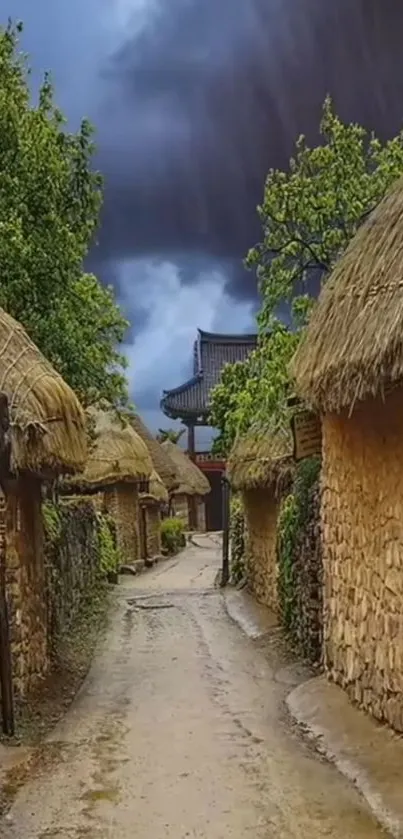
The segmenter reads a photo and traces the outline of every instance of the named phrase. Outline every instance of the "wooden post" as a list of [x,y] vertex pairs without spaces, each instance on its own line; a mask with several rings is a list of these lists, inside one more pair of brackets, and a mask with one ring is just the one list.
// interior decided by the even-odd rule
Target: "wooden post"
[[[191,496],[188,503],[189,517],[189,526],[191,530],[196,530],[198,526],[197,517],[197,501],[195,496]],[[188,425],[188,456],[194,463],[195,459],[195,429],[194,425]]]
[[10,465],[10,429],[8,402],[6,394],[0,392],[0,483],[1,487],[0,494],[0,682],[2,725],[3,734],[10,737],[14,736],[15,731],[11,649],[8,606],[7,600],[6,569],[7,560],[6,551],[6,531],[7,497],[6,488]]
[[228,480],[224,474],[221,479],[222,487],[222,512],[223,526],[222,549],[222,570],[220,586],[225,587],[229,581],[230,576],[229,559],[229,535],[230,513],[230,488]]
[[194,425],[189,425],[188,428],[188,454],[190,458],[194,461],[195,459],[195,429]]

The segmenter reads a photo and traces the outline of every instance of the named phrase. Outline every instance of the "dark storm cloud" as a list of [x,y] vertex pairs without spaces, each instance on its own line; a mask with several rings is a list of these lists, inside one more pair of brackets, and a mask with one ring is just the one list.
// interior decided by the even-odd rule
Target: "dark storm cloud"
[[261,198],[265,176],[270,166],[286,166],[296,136],[302,131],[315,141],[322,99],[330,91],[343,118],[359,120],[386,136],[400,128],[403,109],[403,59],[401,48],[403,32],[403,6],[394,0],[339,0],[330,4],[317,0],[190,0],[172,0],[155,4],[157,11],[149,14],[148,25],[119,48],[103,72],[104,98],[100,113],[99,161],[106,177],[106,196],[98,258],[119,259],[159,253],[176,259],[185,282],[197,282],[198,273],[186,269],[201,252],[204,259],[225,265],[233,295],[249,297],[256,293],[253,278],[244,272],[240,259],[260,235],[255,207]]

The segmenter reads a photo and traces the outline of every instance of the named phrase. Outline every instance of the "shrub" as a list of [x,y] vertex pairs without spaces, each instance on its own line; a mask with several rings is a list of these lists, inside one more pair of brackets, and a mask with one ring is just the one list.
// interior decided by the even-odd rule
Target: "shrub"
[[100,559],[100,567],[101,575],[107,578],[118,573],[122,560],[120,553],[116,545],[116,540],[114,532],[114,522],[107,516],[99,513],[97,517],[98,519],[98,527]]
[[186,539],[184,533],[184,529],[183,522],[179,519],[172,517],[163,520],[161,526],[161,538],[163,551],[172,555],[177,553],[186,543]]

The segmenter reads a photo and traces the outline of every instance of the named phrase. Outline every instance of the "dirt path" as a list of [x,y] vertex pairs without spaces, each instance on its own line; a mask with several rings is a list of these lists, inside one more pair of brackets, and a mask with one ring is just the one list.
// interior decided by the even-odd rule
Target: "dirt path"
[[179,560],[165,563],[143,577],[125,580],[118,592],[118,608],[81,694],[46,746],[51,760],[50,767],[20,790],[7,820],[0,825],[0,835],[6,839],[183,839],[191,836],[206,839],[280,839],[332,837],[339,839],[373,839],[384,835],[374,823],[358,795],[335,770],[312,753],[289,724],[283,705],[284,695],[298,679],[298,668],[291,667],[275,633],[265,645],[251,642],[227,618],[220,593],[212,587],[220,558],[215,542],[205,539],[208,548],[191,547]]

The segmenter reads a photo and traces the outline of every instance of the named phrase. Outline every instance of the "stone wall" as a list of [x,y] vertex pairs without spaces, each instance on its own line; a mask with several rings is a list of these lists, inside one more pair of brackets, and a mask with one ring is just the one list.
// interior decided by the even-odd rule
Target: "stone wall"
[[104,493],[104,502],[105,508],[115,521],[117,545],[122,557],[123,563],[128,564],[132,563],[140,558],[139,516],[139,499],[137,487],[134,483],[121,483],[109,488]]
[[352,699],[380,720],[387,722],[399,731],[403,731],[403,439],[402,428],[403,392],[400,388],[387,397],[384,404],[380,399],[361,404],[350,419],[347,415],[326,415],[323,422],[323,479],[322,526],[324,573],[324,623],[325,665],[331,678],[345,688]]
[[148,557],[152,558],[161,554],[161,517],[159,505],[153,504],[146,506],[146,522],[147,544],[147,551]]
[[269,490],[254,490],[242,493],[245,519],[245,561],[248,584],[258,601],[266,605],[275,612],[278,608],[277,581],[276,540],[276,531],[279,508],[279,502]]
[[89,598],[99,582],[101,574],[101,562],[99,538],[99,526],[95,508],[92,499],[81,498],[63,499],[57,507],[45,504],[43,510],[45,527],[46,587],[48,639],[52,650],[59,637],[67,633],[74,624],[84,602]]
[[11,650],[13,670],[14,689],[16,694],[22,696],[35,687],[46,672],[49,664],[47,628],[47,613],[45,593],[46,583],[44,552],[44,538],[41,508],[41,482],[30,475],[24,475],[8,483],[7,489],[6,532],[6,591],[9,605]]

